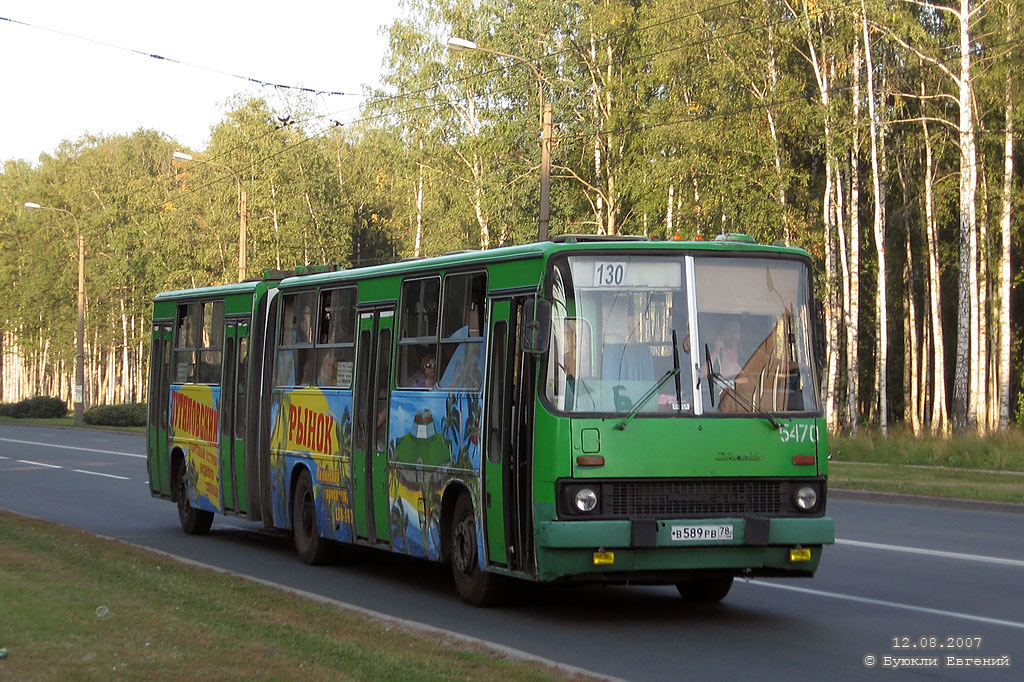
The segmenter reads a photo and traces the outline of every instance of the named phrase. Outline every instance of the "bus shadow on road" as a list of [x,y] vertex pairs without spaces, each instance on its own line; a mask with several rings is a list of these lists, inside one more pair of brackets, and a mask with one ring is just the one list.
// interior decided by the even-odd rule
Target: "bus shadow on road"
[[[544,584],[513,580],[507,584],[503,601],[492,610],[513,612],[554,622],[564,621],[566,625],[584,621],[593,623],[614,622],[620,624],[667,623],[754,627],[799,627],[800,619],[761,608],[746,595],[732,593],[719,603],[690,603],[681,598],[673,586],[657,586]],[[448,565],[365,547],[353,547],[345,561],[309,569],[337,587],[338,592],[358,595],[376,586],[386,589],[390,601],[437,603],[459,601]],[[264,529],[254,524],[251,528],[220,525],[211,530],[210,537],[226,544],[268,552],[301,566],[294,552],[290,536],[284,532]],[[374,608],[367,600],[358,600],[360,606]]]
[[598,623],[612,621],[618,624],[660,622],[731,625],[742,625],[746,627],[756,621],[760,627],[791,627],[799,620],[750,605],[749,601],[734,597],[715,603],[691,603],[681,598],[673,586],[582,585],[537,584],[523,583],[515,586],[511,610],[550,619],[564,620],[568,624],[582,622]]

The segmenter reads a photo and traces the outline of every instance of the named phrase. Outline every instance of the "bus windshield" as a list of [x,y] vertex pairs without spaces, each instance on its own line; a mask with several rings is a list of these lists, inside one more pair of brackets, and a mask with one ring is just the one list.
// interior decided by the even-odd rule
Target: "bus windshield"
[[[819,411],[812,352],[807,265],[797,260],[727,256],[595,255],[566,256],[553,262],[551,276],[552,328],[544,390],[551,405],[560,411],[585,414],[694,415],[713,413],[757,414]],[[678,373],[664,381],[666,374],[678,369]]]

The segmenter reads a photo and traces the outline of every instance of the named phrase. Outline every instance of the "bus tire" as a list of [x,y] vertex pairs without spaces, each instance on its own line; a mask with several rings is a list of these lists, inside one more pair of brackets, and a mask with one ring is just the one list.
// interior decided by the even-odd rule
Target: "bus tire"
[[308,565],[321,565],[329,562],[331,552],[330,541],[319,536],[316,518],[315,502],[311,480],[309,473],[304,470],[300,475],[293,490],[291,510],[292,514],[292,528],[293,544],[300,558]]
[[676,587],[681,597],[690,602],[697,603],[714,603],[723,600],[730,590],[734,579],[730,574],[697,578],[689,581],[677,583]]
[[478,562],[476,520],[470,496],[463,491],[457,499],[448,528],[448,549],[456,591],[463,601],[472,606],[483,607],[494,605],[499,602],[502,590],[503,577],[482,570]]
[[183,458],[178,458],[174,477],[176,488],[177,505],[180,524],[185,533],[192,535],[206,535],[212,526],[214,513],[194,507],[189,497],[189,489],[187,471]]

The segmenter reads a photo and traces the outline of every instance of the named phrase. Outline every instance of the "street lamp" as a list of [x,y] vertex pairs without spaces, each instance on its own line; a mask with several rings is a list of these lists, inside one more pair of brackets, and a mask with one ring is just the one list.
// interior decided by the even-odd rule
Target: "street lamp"
[[243,282],[246,278],[246,265],[247,255],[246,251],[247,233],[247,191],[243,189],[241,180],[238,174],[230,167],[220,163],[208,160],[196,159],[191,155],[180,151],[175,151],[172,155],[173,159],[182,161],[206,164],[219,167],[229,171],[236,181],[238,196],[238,207],[240,224],[239,229],[238,262],[238,280]]
[[24,207],[31,210],[45,210],[63,213],[70,215],[74,221],[76,227],[78,248],[78,274],[77,307],[76,372],[74,397],[75,413],[75,423],[80,426],[84,420],[84,406],[85,400],[84,339],[85,293],[85,243],[84,236],[77,218],[73,213],[65,209],[43,206],[34,202],[25,202]]
[[527,65],[533,72],[538,84],[538,97],[542,137],[541,152],[540,207],[538,222],[538,241],[547,241],[549,232],[550,200],[550,154],[552,135],[552,113],[551,106],[544,103],[544,77],[539,67],[533,62],[523,57],[479,46],[475,42],[452,35],[447,42],[448,48],[454,51],[478,51],[513,60]]

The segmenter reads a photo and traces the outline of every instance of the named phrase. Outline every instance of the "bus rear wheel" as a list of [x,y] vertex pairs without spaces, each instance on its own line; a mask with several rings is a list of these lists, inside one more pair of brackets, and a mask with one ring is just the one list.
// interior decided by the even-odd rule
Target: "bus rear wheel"
[[478,562],[476,520],[469,494],[462,493],[456,502],[451,521],[448,526],[448,546],[453,576],[457,593],[467,604],[480,607],[493,605],[499,602],[502,590],[503,577],[483,571]]
[[697,603],[711,603],[718,602],[725,598],[731,588],[734,578],[730,575],[723,576],[713,576],[697,578],[675,584],[681,597],[690,602]]
[[331,550],[330,541],[319,536],[316,517],[316,509],[312,483],[308,471],[303,471],[296,483],[293,491],[292,504],[292,526],[293,544],[299,556],[307,565],[321,565],[326,563],[330,560]]
[[176,483],[177,505],[180,524],[185,533],[192,535],[206,535],[211,528],[213,520],[213,513],[205,510],[201,510],[193,506],[189,494],[189,484],[186,467],[183,459],[178,459],[174,479]]

